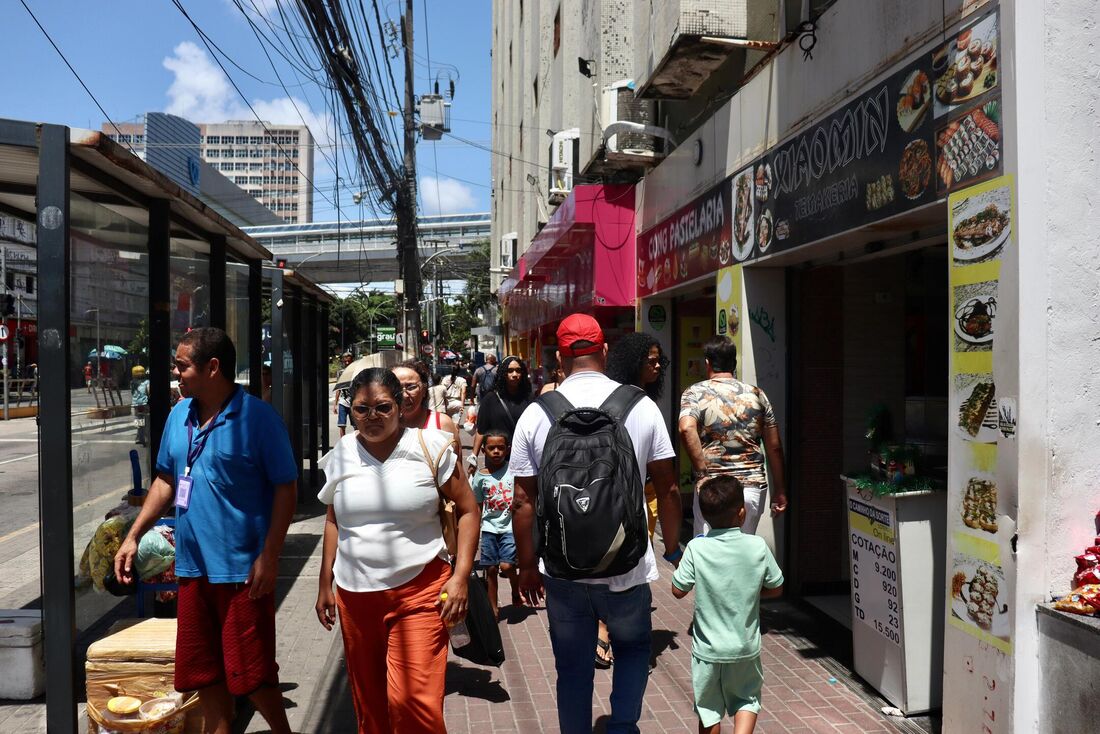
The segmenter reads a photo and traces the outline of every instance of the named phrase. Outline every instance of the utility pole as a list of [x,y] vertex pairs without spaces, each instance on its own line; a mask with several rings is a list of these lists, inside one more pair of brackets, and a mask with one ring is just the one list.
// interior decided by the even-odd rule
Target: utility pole
[[415,150],[416,138],[414,80],[413,13],[413,0],[406,0],[403,18],[404,67],[405,75],[404,132],[404,151],[403,180],[398,190],[398,230],[400,262],[404,280],[404,302],[403,307],[406,318],[406,349],[419,354],[421,323],[420,303],[422,295],[422,287],[416,237],[416,173]]

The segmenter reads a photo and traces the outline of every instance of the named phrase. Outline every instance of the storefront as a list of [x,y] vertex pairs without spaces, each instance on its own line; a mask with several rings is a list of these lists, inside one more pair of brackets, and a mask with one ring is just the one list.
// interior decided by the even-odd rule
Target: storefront
[[[839,2],[829,16],[834,43],[807,60],[793,48],[777,55],[644,182],[640,192],[637,276],[639,328],[656,335],[674,360],[672,397],[703,377],[701,346],[712,334],[729,334],[739,346],[738,377],[765,389],[779,417],[787,456],[790,509],[781,523],[766,517],[759,530],[782,558],[789,591],[851,631],[856,672],[907,714],[943,707],[945,730],[967,730],[1011,719],[1014,677],[1017,369],[1015,195],[1002,94],[1006,40],[996,2],[910,7],[903,31],[889,9]],[[888,29],[861,58],[880,60],[860,70],[838,40],[842,27]]]
[[583,312],[593,316],[601,323],[610,342],[618,335],[634,329],[635,288],[631,275],[635,261],[635,208],[634,187],[627,185],[581,185],[575,187],[537,236],[500,288],[499,295],[504,311],[506,352],[526,359],[534,371],[542,368],[556,351],[555,330],[559,321],[570,313]]

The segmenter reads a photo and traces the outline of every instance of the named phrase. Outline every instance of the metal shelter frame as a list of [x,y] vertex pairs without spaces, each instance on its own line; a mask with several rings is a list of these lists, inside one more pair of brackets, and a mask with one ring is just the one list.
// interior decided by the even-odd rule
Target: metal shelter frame
[[[48,685],[46,692],[46,725],[49,732],[77,732],[78,668],[75,652],[77,640],[74,571],[72,368],[81,355],[74,353],[72,338],[73,249],[70,216],[71,193],[105,205],[135,207],[147,212],[150,461],[155,458],[171,406],[172,334],[170,326],[171,243],[180,236],[209,246],[209,325],[227,327],[227,260],[247,265],[249,392],[260,397],[263,390],[262,298],[270,291],[272,369],[271,400],[288,427],[299,465],[308,464],[310,486],[318,484],[318,453],[328,449],[327,392],[327,361],[321,357],[326,347],[330,296],[300,275],[264,266],[272,255],[244,232],[103,134],[64,126],[0,119],[0,153],[17,149],[21,160],[37,157],[37,172],[23,168],[21,178],[0,168],[0,213],[36,223],[39,308],[37,328],[40,396],[38,480],[44,651]],[[284,375],[284,352],[296,367],[292,376]],[[291,312],[291,329],[284,340],[284,316]]]

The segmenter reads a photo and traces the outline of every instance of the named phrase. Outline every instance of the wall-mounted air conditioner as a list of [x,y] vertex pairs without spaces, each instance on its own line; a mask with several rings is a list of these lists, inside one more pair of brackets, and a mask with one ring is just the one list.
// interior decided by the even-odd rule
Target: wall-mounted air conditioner
[[502,236],[500,242],[499,264],[503,268],[514,268],[518,258],[518,232],[511,232]]
[[559,204],[566,198],[573,188],[579,157],[579,147],[580,133],[579,128],[571,128],[553,134],[550,151],[549,188],[548,200],[552,204]]
[[[660,137],[641,131],[640,126],[655,126],[656,102],[652,100],[636,98],[634,81],[629,79],[615,82],[603,88],[600,112],[600,122],[605,132],[605,157],[609,160],[636,161],[640,163],[652,162],[665,156],[665,142]],[[620,129],[624,127],[615,123],[637,123],[639,131],[623,131],[607,134],[608,129]]]

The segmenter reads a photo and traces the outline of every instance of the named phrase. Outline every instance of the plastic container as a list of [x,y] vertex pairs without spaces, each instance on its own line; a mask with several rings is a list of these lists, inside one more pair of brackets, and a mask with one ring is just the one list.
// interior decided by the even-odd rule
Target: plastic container
[[37,697],[44,691],[46,682],[42,641],[42,623],[41,610],[0,610],[0,699],[27,700]]
[[[452,647],[456,649],[464,647],[468,645],[472,642],[469,631],[463,619],[454,625],[447,625],[448,632]],[[447,600],[447,592],[440,593],[440,600]]]

